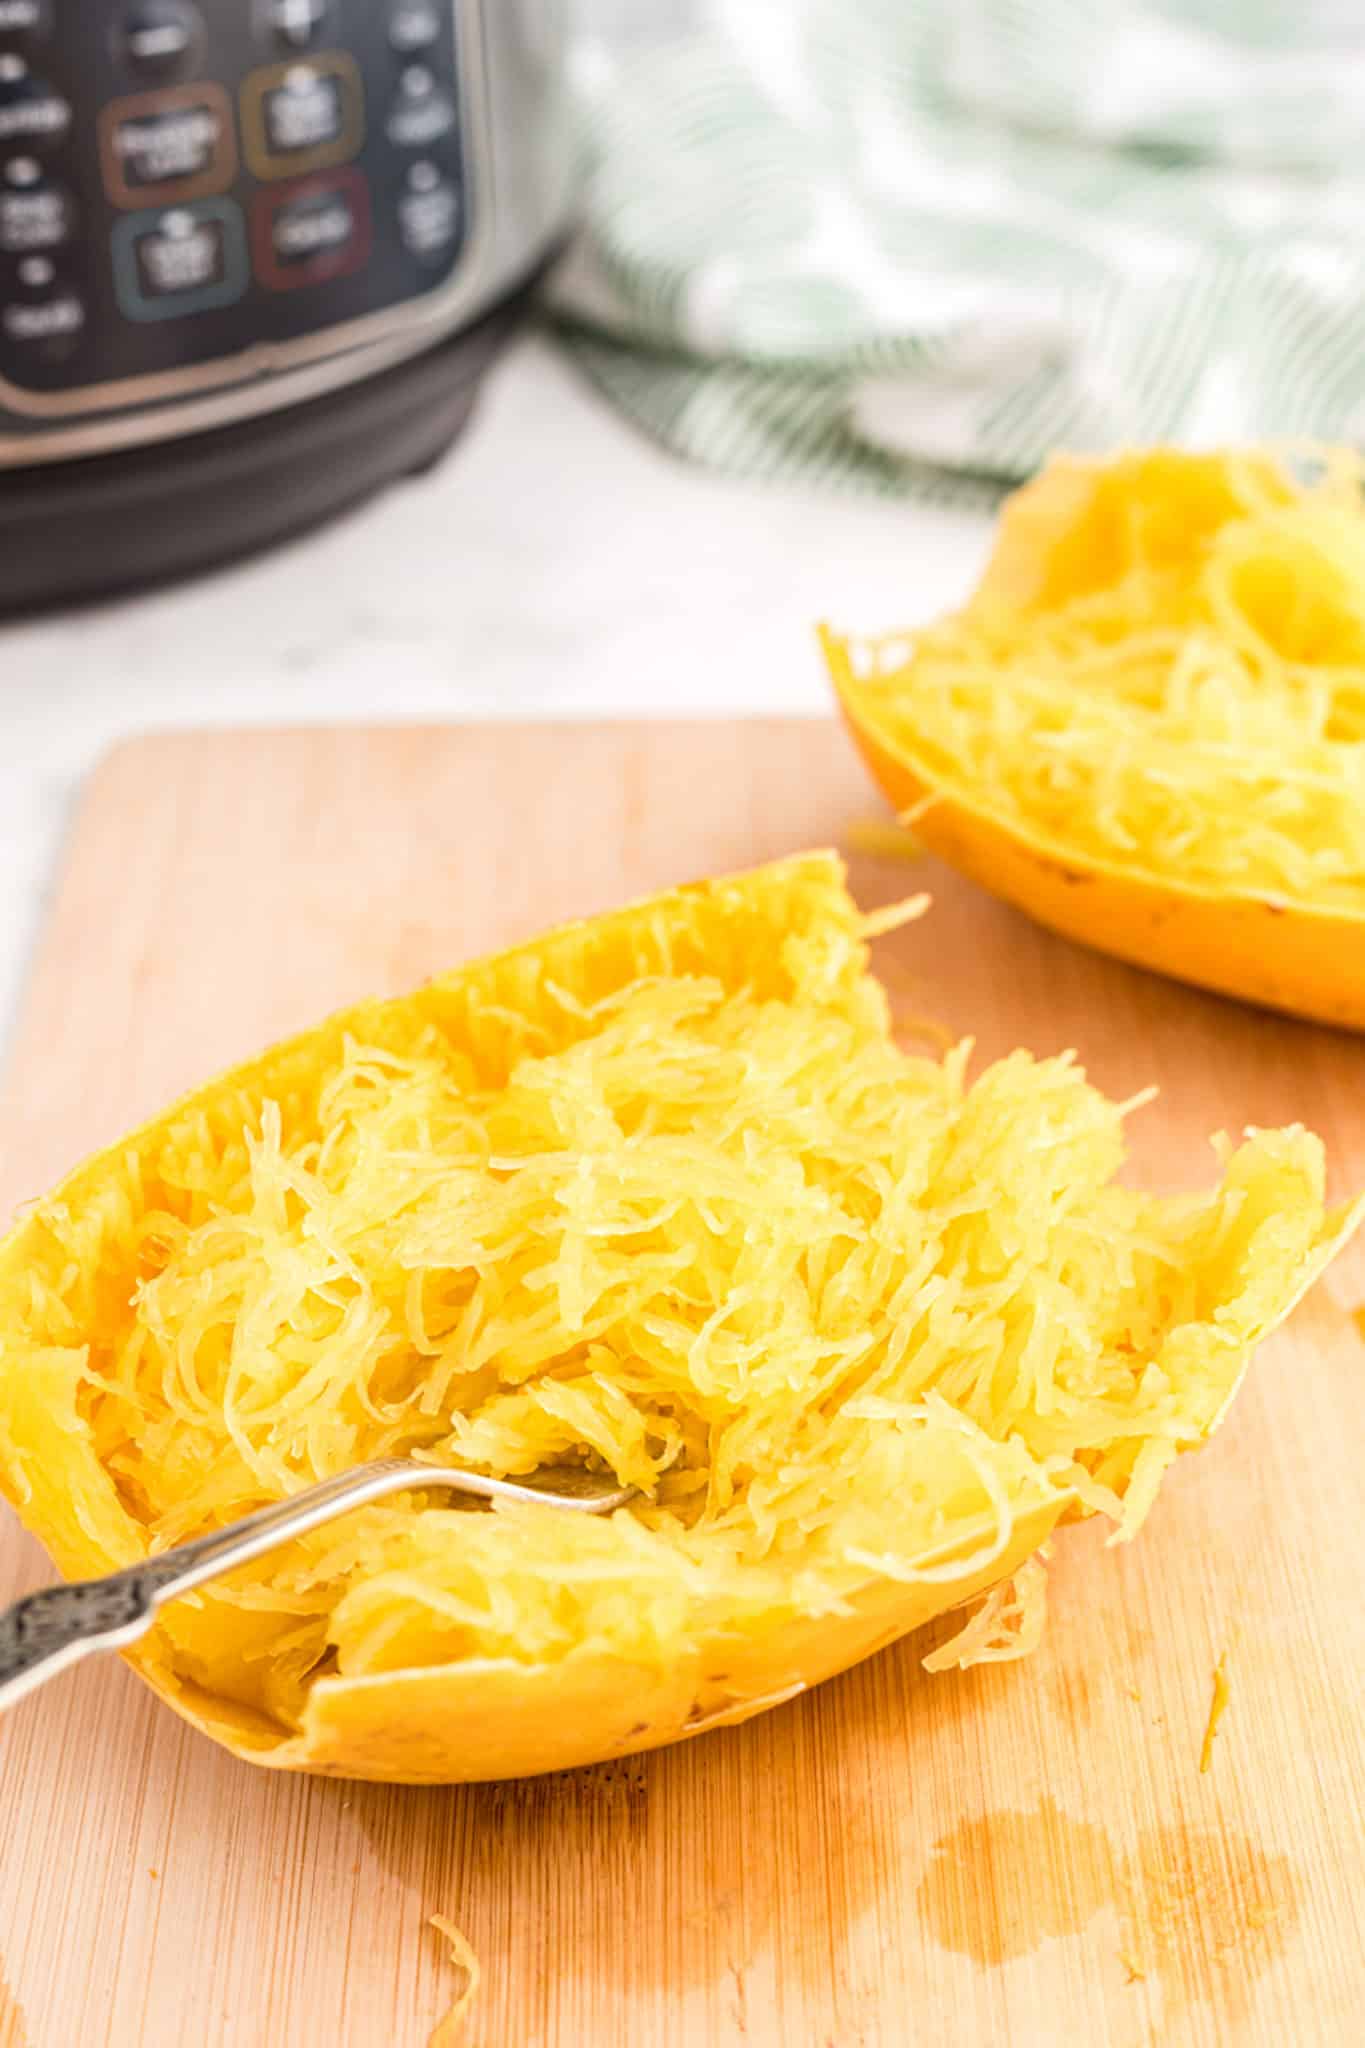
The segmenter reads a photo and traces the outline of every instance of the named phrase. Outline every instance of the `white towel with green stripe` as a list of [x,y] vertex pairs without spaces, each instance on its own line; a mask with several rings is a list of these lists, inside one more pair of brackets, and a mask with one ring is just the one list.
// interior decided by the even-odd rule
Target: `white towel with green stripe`
[[1365,422],[1365,0],[704,0],[696,26],[664,43],[613,55],[589,43],[579,65],[591,157],[586,231],[553,284],[551,308],[562,335],[590,375],[637,423],[682,455],[747,475],[818,478],[890,493],[975,494],[1028,475],[1054,446],[1093,451],[1145,440],[1197,445],[1277,436],[1359,441]]

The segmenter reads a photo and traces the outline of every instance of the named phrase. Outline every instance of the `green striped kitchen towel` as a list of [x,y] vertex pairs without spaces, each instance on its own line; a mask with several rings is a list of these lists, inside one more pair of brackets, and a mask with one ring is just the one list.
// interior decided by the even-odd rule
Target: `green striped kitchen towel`
[[665,40],[587,41],[577,63],[590,157],[586,232],[552,286],[551,317],[587,373],[641,426],[682,455],[738,473],[813,478],[890,493],[981,495],[1030,472],[1053,446],[1098,449],[1135,441],[1211,442],[1280,435],[1359,440],[1365,417],[1365,0],[694,0],[694,22]]

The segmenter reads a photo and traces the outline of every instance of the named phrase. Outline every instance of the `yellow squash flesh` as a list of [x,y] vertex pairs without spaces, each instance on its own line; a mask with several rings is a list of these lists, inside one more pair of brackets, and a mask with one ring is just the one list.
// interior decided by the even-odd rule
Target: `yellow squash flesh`
[[[1087,791],[1075,795],[1072,820],[1032,816],[991,777],[946,759],[919,677],[923,656],[940,654],[939,633],[981,629],[986,646],[1009,642],[1015,675],[1023,672],[1031,644],[1053,651],[1069,633],[1086,636],[1091,657],[1113,631],[1117,602],[1131,589],[1133,627],[1165,634],[1178,660],[1216,646],[1217,632],[1181,603],[1205,553],[1251,522],[1234,486],[1239,482],[1258,497],[1259,591],[1249,573],[1245,585],[1272,619],[1303,613],[1304,658],[1289,664],[1252,642],[1251,675],[1258,655],[1312,699],[1317,682],[1347,707],[1350,738],[1325,749],[1356,782],[1343,782],[1335,799],[1365,818],[1365,518],[1344,494],[1356,485],[1337,483],[1324,509],[1266,457],[1189,456],[1159,450],[1105,463],[1058,458],[1007,503],[993,553],[978,589],[962,613],[927,632],[902,636],[893,661],[862,663],[850,638],[822,628],[821,641],[842,714],[875,780],[925,845],[991,892],[1069,938],[1206,989],[1337,1026],[1365,1031],[1365,870],[1344,855],[1349,901],[1279,877],[1241,886],[1230,875],[1201,872],[1199,861],[1159,860],[1139,841],[1125,848],[1097,844]],[[1155,789],[1179,748],[1161,736],[1157,728],[1115,726],[1115,753],[1155,731],[1166,757],[1151,756]],[[1255,804],[1270,814],[1281,762],[1272,744],[1264,753]],[[1281,518],[1300,553],[1276,557]],[[1140,553],[1150,574],[1144,590],[1133,584],[1133,560]],[[1323,587],[1340,602],[1340,618],[1324,620]],[[1065,653],[1050,678],[1066,682]],[[1234,855],[1236,833],[1228,832],[1223,851]],[[1089,683],[1074,683],[1077,708]],[[1001,697],[1012,681],[1001,669]]]
[[[317,1581],[284,1555],[176,1605],[128,1660],[169,1706],[239,1756],[272,1767],[420,1784],[536,1774],[649,1748],[757,1713],[1012,1577],[1083,1498],[1137,1524],[1171,1455],[1204,1439],[1225,1413],[1255,1343],[1286,1314],[1360,1217],[1322,1209],[1320,1148],[1302,1132],[1261,1134],[1229,1161],[1226,1191],[1171,1205],[1109,1189],[1120,1116],[1063,1063],[1005,1062],[964,1093],[958,1070],[896,1055],[853,907],[833,856],[813,855],[662,897],[459,970],[406,997],[361,1005],[212,1082],[70,1175],[0,1246],[0,1484],[67,1577],[90,1576],[145,1556],[197,1486],[246,1484],[225,1422],[221,1445],[203,1418],[221,1393],[254,1460],[277,1438],[251,1421],[253,1401],[292,1399],[286,1356],[305,1316],[298,1304],[264,1347],[246,1326],[259,1309],[244,1187],[285,1160],[292,1180],[269,1187],[289,1261],[315,1256],[338,1210],[307,1212],[312,1133],[348,1075],[368,1101],[411,1086],[419,1054],[448,1062],[452,1103],[478,1095],[505,1151],[509,1111],[566,1074],[591,1081],[599,1037],[630,1001],[679,1001],[742,1024],[735,1057],[781,1027],[795,1071],[825,1031],[860,1061],[894,1122],[896,1090],[934,1107],[937,1154],[924,1175],[966,1174],[964,1188],[931,1224],[926,1284],[901,1312],[905,1326],[958,1289],[961,1344],[986,1343],[987,1380],[953,1404],[940,1390],[959,1365],[948,1342],[932,1384],[900,1385],[886,1361],[901,1341],[894,1317],[869,1338],[848,1300],[838,1323],[849,1358],[881,1363],[769,1401],[774,1471],[709,1471],[705,1429],[661,1480],[657,1505],[588,1524],[535,1508],[465,1516],[411,1499],[371,1513],[312,1611]],[[1071,1403],[1091,1434],[1074,1455],[1045,1455],[1052,1426],[1012,1378],[1013,1283],[973,1265],[972,1231],[995,1227],[1009,1203],[989,1187],[989,1133],[1016,1115],[1056,1150],[1066,1116],[1079,1163],[1095,1180],[1093,1231],[1111,1231],[1122,1284],[1096,1253],[1095,1299],[1117,1304],[1058,1379],[1054,1405]],[[392,1345],[363,1403],[332,1387],[301,1405],[276,1494],[315,1477],[342,1441],[371,1456],[386,1422],[419,1414],[424,1377],[448,1359],[432,1328],[425,1350]],[[228,1231],[234,1281],[256,1305],[186,1358],[151,1312],[177,1261]],[[495,1362],[462,1416],[457,1396],[402,1445],[443,1446],[450,1426],[487,1429],[500,1400],[567,1399],[555,1369]],[[639,1558],[641,1592],[613,1621],[539,1651],[534,1630],[564,1623],[533,1571],[578,1586],[589,1618],[599,1582],[630,1573]],[[526,1638],[481,1650],[464,1559],[479,1545],[492,1560],[481,1593],[527,1584]],[[697,1304],[696,1382],[650,1411],[665,1434],[673,1411],[707,1413],[714,1456],[747,1391],[717,1389]],[[615,1329],[593,1354],[603,1414],[626,1413],[609,1379],[638,1387],[641,1361]],[[754,1076],[769,1089],[734,1157],[758,1156],[778,1121],[801,1110],[792,1079]],[[820,1174],[796,1154],[773,1188],[803,1214]],[[1166,1230],[1172,1250],[1155,1306],[1136,1243]],[[202,1378],[182,1425],[183,1384],[157,1413],[157,1389],[188,1369]],[[328,1402],[351,1418],[352,1437],[308,1436]],[[522,1168],[496,1154],[487,1164],[490,1194],[502,1199]],[[308,1300],[355,1316],[357,1296],[331,1280]],[[766,1536],[747,1501],[766,1487],[777,1505]],[[542,1439],[530,1434],[501,1469],[525,1469]],[[689,1456],[715,1509],[680,1487]],[[1069,1181],[1058,1167],[1059,1230],[1068,1230]],[[643,1615],[657,1564],[662,1620]],[[1094,1417],[1113,1413],[1116,1441],[1097,1440]],[[817,1233],[808,1256],[836,1283]],[[549,1283],[554,1298],[572,1283],[572,1261]],[[570,1160],[559,1203],[571,1202],[577,1175]],[[897,1529],[935,1531],[898,1548]],[[773,1304],[746,1304],[758,1328]]]

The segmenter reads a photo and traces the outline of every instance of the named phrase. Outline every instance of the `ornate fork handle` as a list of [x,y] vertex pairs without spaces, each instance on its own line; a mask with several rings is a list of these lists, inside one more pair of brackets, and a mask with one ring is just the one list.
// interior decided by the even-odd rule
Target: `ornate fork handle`
[[555,1473],[544,1479],[504,1480],[458,1468],[420,1464],[406,1458],[389,1458],[357,1467],[256,1511],[216,1531],[98,1579],[55,1586],[30,1593],[0,1615],[0,1712],[90,1653],[127,1647],[150,1629],[160,1605],[347,1511],[400,1491],[448,1491],[468,1504],[486,1506],[495,1500],[537,1504],[576,1513],[603,1514],[635,1498],[634,1489],[572,1471]]
[[0,1708],[8,1707],[38,1685],[95,1650],[120,1648],[138,1639],[152,1624],[168,1560],[158,1559],[97,1580],[50,1587],[31,1593],[0,1615]]

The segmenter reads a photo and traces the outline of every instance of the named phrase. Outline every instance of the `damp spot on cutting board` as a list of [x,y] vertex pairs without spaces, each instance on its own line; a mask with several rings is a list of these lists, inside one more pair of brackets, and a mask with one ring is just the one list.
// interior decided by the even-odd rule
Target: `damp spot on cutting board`
[[1285,1948],[1298,1922],[1302,1890],[1290,1859],[1262,1849],[1236,1831],[1207,1831],[1175,1826],[1146,1830],[1130,1856],[1116,1852],[1106,1831],[1093,1822],[1072,1818],[1048,1798],[1033,1812],[1001,1810],[965,1823],[938,1841],[916,1896],[920,1915],[938,1944],[990,1969],[1033,1952],[1048,1940],[1081,1936],[1107,1907],[1118,1914],[1123,1943],[1114,1948],[1112,1920],[1092,1937],[1106,1945],[1094,1966],[1127,1967],[1130,1982],[1150,1982],[1161,1990],[1165,2022],[1193,2006],[1210,2005],[1230,2019],[1245,2017],[1251,2009],[1256,1981]]
[[1031,1952],[1047,1940],[1079,1933],[1096,1914],[1115,1901],[1119,1874],[1106,1832],[1094,1824],[1069,1818],[1049,1798],[1034,1812],[1001,1811],[966,1822],[938,1842],[918,1893],[919,1911],[939,1944],[991,1967]]
[[1145,1971],[1162,1984],[1167,2021],[1190,2006],[1213,2004],[1227,2022],[1247,2017],[1257,1978],[1283,1951],[1294,1932],[1300,1913],[1301,1887],[1291,1861],[1281,1854],[1268,1852],[1234,1831],[1207,1831],[1175,1827],[1146,1832],[1129,1868],[1123,1905],[1129,1947]]

